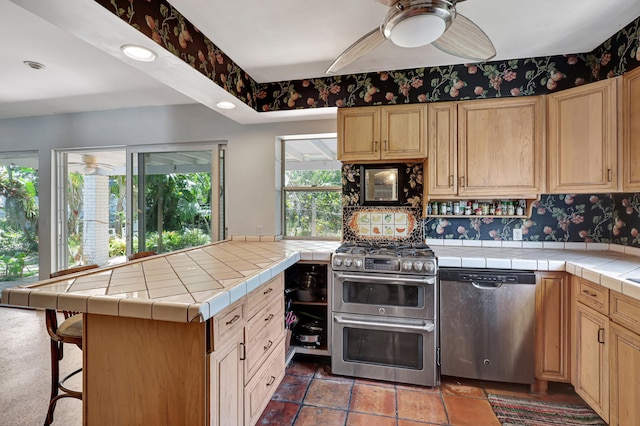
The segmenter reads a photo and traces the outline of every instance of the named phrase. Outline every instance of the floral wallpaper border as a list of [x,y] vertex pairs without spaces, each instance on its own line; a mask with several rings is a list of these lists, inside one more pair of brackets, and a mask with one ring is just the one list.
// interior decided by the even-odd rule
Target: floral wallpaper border
[[507,97],[545,94],[620,75],[640,65],[640,17],[638,17],[591,52],[470,64],[465,64],[334,76],[310,79],[262,83],[257,83],[219,48],[165,0],[95,0],[95,1],[175,55],[258,112],[325,107],[347,107]]

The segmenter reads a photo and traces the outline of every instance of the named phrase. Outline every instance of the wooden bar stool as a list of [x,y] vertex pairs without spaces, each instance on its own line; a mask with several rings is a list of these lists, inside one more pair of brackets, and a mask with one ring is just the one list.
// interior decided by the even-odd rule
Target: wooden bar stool
[[129,261],[137,259],[155,255],[157,254],[156,252],[151,250],[152,251],[145,251],[129,254],[128,259]]
[[[50,425],[53,421],[53,416],[57,401],[62,398],[69,397],[82,400],[82,391],[78,391],[70,389],[65,385],[65,382],[82,371],[82,368],[77,369],[60,380],[59,362],[63,359],[64,352],[63,348],[64,344],[75,344],[82,350],[82,332],[83,328],[82,319],[82,313],[67,311],[62,311],[65,319],[58,325],[58,311],[51,309],[47,309],[45,313],[46,325],[47,331],[51,339],[51,369],[52,373],[51,390],[51,396],[46,419],[44,425]],[[50,274],[51,279],[52,278],[75,273],[99,267],[96,265],[85,265],[77,267],[59,271]]]

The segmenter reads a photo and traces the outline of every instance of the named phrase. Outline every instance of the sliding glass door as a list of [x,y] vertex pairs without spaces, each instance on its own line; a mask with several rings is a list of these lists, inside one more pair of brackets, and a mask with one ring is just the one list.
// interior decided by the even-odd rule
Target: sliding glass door
[[161,253],[204,244],[224,238],[224,172],[224,145],[213,143],[200,143],[158,147],[150,146],[137,148],[65,150],[57,152],[57,212],[58,246],[56,267],[61,270],[75,265],[94,263],[102,265],[124,262],[130,253],[151,250]]

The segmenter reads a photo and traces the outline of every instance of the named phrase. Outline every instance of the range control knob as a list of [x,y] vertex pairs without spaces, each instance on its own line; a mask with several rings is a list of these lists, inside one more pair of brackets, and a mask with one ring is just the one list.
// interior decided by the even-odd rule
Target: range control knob
[[355,259],[353,263],[355,267],[359,269],[362,268],[362,260],[360,259]]
[[414,269],[414,270],[418,272],[422,271],[423,267],[423,262],[421,261],[417,261],[413,263]]
[[402,265],[402,269],[406,271],[410,271],[412,269],[412,265],[413,266],[411,261],[404,261]]
[[350,267],[352,263],[352,259],[348,258],[344,260],[344,266],[349,267]]
[[333,264],[336,266],[341,266],[342,264],[342,259],[338,257],[335,257],[333,260]]
[[424,268],[425,272],[429,273],[433,273],[435,270],[435,266],[433,262],[425,262],[424,264]]

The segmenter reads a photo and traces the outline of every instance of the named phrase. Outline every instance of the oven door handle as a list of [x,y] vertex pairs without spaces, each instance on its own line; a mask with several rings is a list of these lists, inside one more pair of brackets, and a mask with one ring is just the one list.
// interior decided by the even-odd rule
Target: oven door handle
[[339,272],[334,272],[336,278],[345,280],[362,280],[384,282],[399,282],[413,284],[425,284],[434,285],[437,279],[433,276],[421,278],[404,277],[400,278],[396,277],[388,277],[383,275],[365,274],[362,275],[346,274]]
[[339,314],[334,314],[334,320],[337,324],[350,325],[369,326],[373,326],[385,328],[402,329],[415,330],[419,331],[432,332],[435,330],[435,324],[429,323],[422,325],[413,325],[407,324],[389,323],[377,321],[347,319]]

